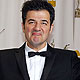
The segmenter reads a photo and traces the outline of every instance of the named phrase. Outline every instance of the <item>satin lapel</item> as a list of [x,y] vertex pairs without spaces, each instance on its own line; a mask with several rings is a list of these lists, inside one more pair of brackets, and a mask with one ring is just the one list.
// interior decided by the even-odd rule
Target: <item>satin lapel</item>
[[49,49],[52,47],[48,46],[48,54],[51,56],[47,57],[46,56],[45,64],[42,75],[41,80],[47,80],[48,75],[50,71],[52,68],[53,62],[54,64],[55,55],[54,48],[53,50]]
[[24,46],[22,47],[17,51],[15,55],[19,66],[21,72],[24,78],[24,80],[30,80],[29,77],[27,70],[26,61],[25,57],[25,53]]

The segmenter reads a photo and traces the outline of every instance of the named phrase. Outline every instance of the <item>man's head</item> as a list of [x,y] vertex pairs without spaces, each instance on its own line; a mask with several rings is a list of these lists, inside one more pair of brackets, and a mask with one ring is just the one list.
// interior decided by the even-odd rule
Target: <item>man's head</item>
[[50,16],[50,26],[53,22],[55,17],[55,12],[53,6],[51,4],[44,0],[45,1],[41,0],[36,1],[38,0],[31,0],[33,1],[28,1],[23,4],[22,12],[22,16],[23,24],[25,24],[25,22],[26,16],[28,11],[37,10],[37,11],[42,10],[47,10],[49,12]]
[[36,2],[35,0],[33,1],[28,1],[24,3],[22,10],[22,14],[23,24],[22,22],[23,31],[25,34],[25,38],[26,36],[28,46],[38,51],[39,50],[43,48],[46,44],[46,42],[48,38],[50,33],[52,32],[53,24],[52,25],[54,18],[54,10],[52,6],[46,1],[42,1],[40,0],[39,2],[39,0]]

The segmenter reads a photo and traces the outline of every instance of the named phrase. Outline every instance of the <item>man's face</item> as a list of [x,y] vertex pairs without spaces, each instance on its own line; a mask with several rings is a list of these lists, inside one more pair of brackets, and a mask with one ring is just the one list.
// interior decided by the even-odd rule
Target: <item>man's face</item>
[[23,26],[23,31],[25,34],[25,36],[27,40],[27,42],[29,46],[29,47],[33,48],[31,47],[39,47],[41,44],[43,48],[44,47],[47,39],[51,31],[53,26],[52,25],[50,29],[50,15],[48,11],[46,10],[39,10],[41,11],[31,10],[33,11],[28,11],[26,18],[25,23]]

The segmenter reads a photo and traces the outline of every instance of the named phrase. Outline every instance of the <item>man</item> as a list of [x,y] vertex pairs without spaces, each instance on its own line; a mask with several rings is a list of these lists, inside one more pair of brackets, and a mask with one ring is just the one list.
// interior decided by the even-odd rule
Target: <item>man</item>
[[80,78],[79,73],[80,75],[79,68],[80,70],[79,62],[80,62],[78,58],[77,57],[76,53],[74,51],[70,51],[66,50],[57,49],[50,47],[48,43],[47,42],[48,37],[52,31],[53,27],[53,23],[55,15],[54,14],[54,8],[50,5],[52,4],[47,3],[47,1],[36,1],[32,0],[34,1],[28,1],[24,3],[22,10],[22,18],[23,22],[22,25],[23,31],[25,34],[26,40],[27,40],[23,46],[19,48],[15,49],[1,50],[0,53],[0,80],[80,80]]

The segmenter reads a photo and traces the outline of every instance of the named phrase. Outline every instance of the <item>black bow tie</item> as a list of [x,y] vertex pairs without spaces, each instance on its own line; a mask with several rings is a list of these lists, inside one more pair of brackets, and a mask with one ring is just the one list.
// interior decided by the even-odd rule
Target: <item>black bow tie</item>
[[28,56],[31,57],[36,56],[34,55],[39,55],[45,57],[49,56],[48,55],[48,52],[46,51],[42,51],[44,52],[28,52]]

